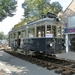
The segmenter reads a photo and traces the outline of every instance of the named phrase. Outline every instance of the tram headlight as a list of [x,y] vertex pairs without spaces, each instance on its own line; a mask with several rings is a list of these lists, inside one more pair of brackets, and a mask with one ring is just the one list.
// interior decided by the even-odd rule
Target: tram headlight
[[52,43],[50,43],[51,48],[52,47]]

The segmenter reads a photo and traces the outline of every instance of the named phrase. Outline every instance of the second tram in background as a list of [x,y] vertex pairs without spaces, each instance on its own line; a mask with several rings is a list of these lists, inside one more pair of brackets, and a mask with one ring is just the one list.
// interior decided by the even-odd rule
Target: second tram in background
[[64,43],[65,41],[63,35],[63,30],[62,32],[63,28],[63,24],[60,20],[59,21],[55,15],[50,13],[50,17],[48,17],[41,19],[35,21],[27,24],[21,27],[17,28],[13,28],[9,33],[9,45],[12,49],[13,47],[13,51],[19,53],[26,55],[32,55],[36,54],[39,55],[37,54],[51,55],[56,53],[63,52],[65,49]]

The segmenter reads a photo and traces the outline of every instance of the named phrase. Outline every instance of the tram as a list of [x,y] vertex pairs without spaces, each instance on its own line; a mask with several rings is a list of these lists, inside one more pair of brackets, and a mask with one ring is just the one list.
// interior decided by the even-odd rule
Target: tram
[[47,18],[43,18],[29,23],[23,26],[17,28],[13,28],[9,33],[9,45],[13,50],[14,52],[26,55],[31,55],[38,54],[36,55],[40,54],[49,55],[57,53],[62,52],[65,50],[65,45],[64,47],[65,40],[63,35],[63,31],[61,30],[63,30],[63,26],[64,26],[63,22],[62,22],[55,17],[45,17]]

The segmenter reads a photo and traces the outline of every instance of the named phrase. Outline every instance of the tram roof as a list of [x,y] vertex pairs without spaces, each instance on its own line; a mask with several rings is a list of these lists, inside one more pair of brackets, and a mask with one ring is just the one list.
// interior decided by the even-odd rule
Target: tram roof
[[40,19],[29,23],[27,25],[35,24],[36,23],[40,23],[44,21],[54,21],[54,18],[42,18],[44,19]]
[[[46,21],[49,21],[54,22],[52,21],[57,22],[55,19],[56,18],[47,18],[49,17],[41,19],[28,23],[27,25],[29,25],[39,23]],[[58,22],[64,23],[63,22],[59,20]]]
[[[41,19],[34,21],[33,21],[25,25],[18,28],[13,29],[15,28],[13,28],[10,32],[17,30],[21,28],[24,28],[28,26],[36,24],[36,25],[40,23],[52,21],[50,22],[58,22],[56,21],[55,20],[55,18],[47,18],[49,17]],[[64,23],[62,21],[57,21],[61,23]]]

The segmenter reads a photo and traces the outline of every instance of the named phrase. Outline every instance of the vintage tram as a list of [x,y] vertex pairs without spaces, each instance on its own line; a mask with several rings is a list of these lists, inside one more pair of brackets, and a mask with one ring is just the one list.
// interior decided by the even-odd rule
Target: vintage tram
[[40,19],[27,24],[18,28],[13,28],[9,33],[9,45],[13,50],[14,52],[19,53],[26,55],[42,54],[49,55],[64,51],[65,50],[64,43],[65,42],[63,34],[63,22],[62,22],[56,18],[50,17],[52,18],[47,17],[46,18]]

